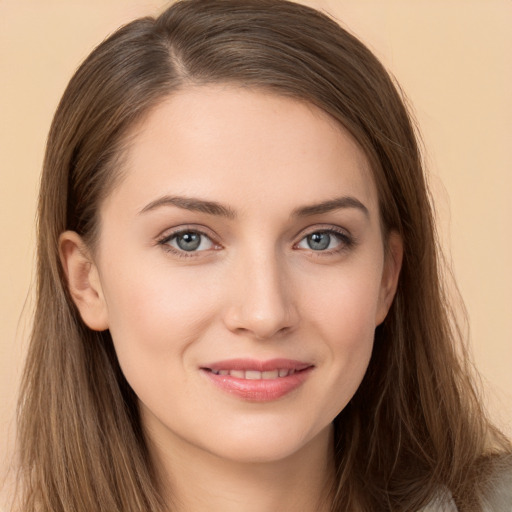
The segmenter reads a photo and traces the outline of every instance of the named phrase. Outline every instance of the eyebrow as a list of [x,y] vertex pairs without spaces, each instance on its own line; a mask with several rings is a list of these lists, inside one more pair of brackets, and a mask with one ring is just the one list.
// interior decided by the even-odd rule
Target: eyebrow
[[140,214],[150,211],[163,206],[174,206],[182,209],[201,212],[206,214],[225,217],[233,220],[236,216],[236,212],[230,208],[219,203],[191,197],[179,196],[170,196],[166,195],[151,202],[142,209],[139,213]]
[[297,208],[292,213],[292,217],[307,217],[331,212],[340,209],[354,208],[363,212],[367,218],[369,215],[369,210],[363,203],[354,197],[350,196],[344,196],[342,197],[336,198],[322,202]]
[[[164,206],[173,206],[187,210],[200,212],[212,215],[235,219],[237,215],[233,209],[218,202],[205,200],[198,198],[182,196],[173,196],[165,195],[151,202],[141,209],[139,215]],[[350,196],[344,196],[338,198],[300,207],[294,209],[291,215],[293,217],[306,217],[318,215],[341,209],[354,208],[359,210],[369,217],[369,210],[364,204],[354,197]]]

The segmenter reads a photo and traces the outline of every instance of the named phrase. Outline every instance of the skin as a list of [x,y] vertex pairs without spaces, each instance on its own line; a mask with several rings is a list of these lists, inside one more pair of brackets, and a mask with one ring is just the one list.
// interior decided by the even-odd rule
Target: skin
[[[138,396],[151,451],[163,481],[170,486],[178,510],[200,511],[324,510],[322,500],[332,476],[332,421],[355,393],[363,377],[371,355],[375,327],[385,319],[396,289],[402,254],[401,240],[394,232],[384,241],[380,223],[377,193],[367,159],[352,137],[327,115],[315,107],[296,100],[230,86],[200,86],[178,92],[157,106],[134,132],[120,183],[100,207],[101,235],[93,254],[73,231],[61,235],[61,256],[73,297],[87,326],[97,330],[110,329],[120,364],[127,379]],[[308,362],[313,368],[299,388],[275,400],[257,402],[237,397],[215,386],[201,369],[209,363],[234,358],[268,359],[285,358]],[[161,198],[178,196],[220,203],[226,211],[194,211],[189,203],[170,204]],[[175,231],[204,232],[197,251],[181,251]],[[346,202],[336,209],[304,209],[342,197]],[[327,249],[310,246],[312,233],[329,242]]]

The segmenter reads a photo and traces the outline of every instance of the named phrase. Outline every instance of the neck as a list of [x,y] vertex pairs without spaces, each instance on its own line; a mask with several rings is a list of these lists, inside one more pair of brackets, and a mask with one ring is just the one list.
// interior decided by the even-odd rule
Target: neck
[[332,428],[320,434],[297,452],[284,459],[267,462],[251,462],[227,460],[185,443],[181,446],[173,442],[172,450],[168,450],[165,446],[153,444],[150,450],[157,467],[170,510],[181,512],[260,512],[275,510],[282,512],[326,512],[330,510],[330,491],[334,475],[334,467],[332,457]]

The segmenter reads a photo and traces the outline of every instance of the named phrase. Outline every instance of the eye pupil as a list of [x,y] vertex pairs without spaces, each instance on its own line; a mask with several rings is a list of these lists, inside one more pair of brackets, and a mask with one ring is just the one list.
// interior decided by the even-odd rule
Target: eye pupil
[[307,236],[307,242],[309,247],[313,250],[324,250],[328,248],[330,244],[331,238],[329,234],[324,232],[317,232],[311,234]]
[[181,234],[176,237],[176,242],[178,246],[181,250],[188,251],[193,251],[198,249],[201,243],[201,234],[193,232],[187,232]]

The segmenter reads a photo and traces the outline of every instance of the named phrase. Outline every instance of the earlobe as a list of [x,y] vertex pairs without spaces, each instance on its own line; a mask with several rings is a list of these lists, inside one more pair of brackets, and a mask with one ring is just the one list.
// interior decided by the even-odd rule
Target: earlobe
[[92,330],[100,331],[108,329],[108,320],[107,309],[103,294],[99,273],[82,238],[74,231],[66,231],[59,236],[59,250],[62,266],[67,279],[68,290],[85,324]]
[[403,243],[402,238],[398,232],[394,231],[389,234],[380,291],[378,308],[376,318],[376,326],[382,323],[386,317],[393,301],[397,289],[399,276],[402,264],[403,256]]

